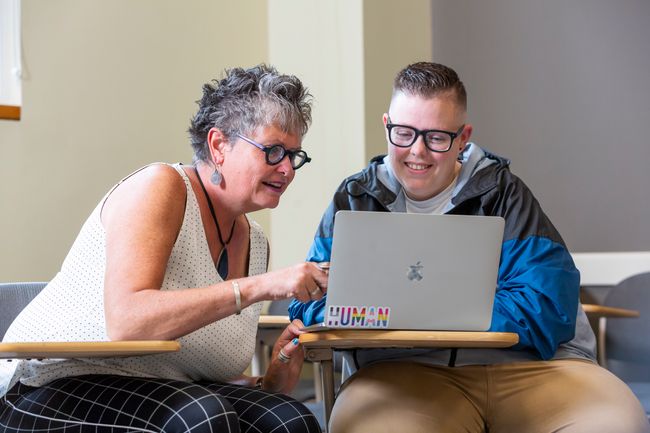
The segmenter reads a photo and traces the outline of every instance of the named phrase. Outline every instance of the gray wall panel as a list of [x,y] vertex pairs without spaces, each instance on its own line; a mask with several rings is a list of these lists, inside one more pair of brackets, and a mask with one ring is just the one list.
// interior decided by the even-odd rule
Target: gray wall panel
[[483,146],[512,160],[512,170],[526,181],[573,251],[621,251],[650,250],[650,169],[650,144],[646,136],[650,123],[650,19],[650,2],[638,0],[577,0],[565,1],[463,0],[457,1],[433,0],[433,60],[450,65],[458,71],[468,88],[470,121],[474,124],[474,139]]

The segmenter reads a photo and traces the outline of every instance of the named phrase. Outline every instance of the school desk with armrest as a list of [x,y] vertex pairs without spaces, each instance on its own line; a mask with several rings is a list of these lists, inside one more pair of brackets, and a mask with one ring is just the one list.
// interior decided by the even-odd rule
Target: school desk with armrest
[[[137,356],[169,352],[174,352],[180,350],[180,344],[175,341],[95,341],[91,342],[8,342],[0,343],[0,359],[24,359],[100,357]],[[0,283],[0,337],[4,335],[10,324],[25,306],[46,286],[48,282],[13,282],[9,283]]]
[[496,332],[435,331],[404,331],[382,330],[331,330],[327,331],[313,332],[300,335],[299,340],[305,349],[308,360],[320,363],[324,405],[325,409],[325,426],[328,424],[335,397],[334,392],[334,380],[332,359],[334,350],[364,349],[373,348],[503,348],[515,345],[519,340],[518,335],[514,333]]
[[[17,343],[2,343],[0,358],[51,358],[129,356],[151,354],[179,350],[179,344],[174,341],[148,341],[144,342],[85,342],[81,343],[63,342]],[[4,335],[11,323],[35,296],[46,286],[48,282],[8,282],[0,284],[0,338]],[[270,342],[275,340],[281,331],[288,323],[288,316],[262,316],[259,321],[260,336]],[[252,366],[259,371],[267,364],[262,358],[263,352],[259,350]]]
[[[131,356],[138,356],[180,350],[180,345],[174,341],[123,341],[121,342],[25,342],[1,343],[0,348],[0,359],[100,357]],[[263,375],[269,363],[270,350],[277,338],[289,323],[289,319],[286,315],[286,306],[279,305],[269,309],[270,315],[262,315],[259,320],[256,350],[251,365],[251,371],[253,375]],[[8,282],[0,284],[0,340],[4,335],[6,331],[15,318],[47,284],[47,282]],[[320,396],[320,382],[315,381],[309,388],[301,389],[301,394],[315,396],[318,401]],[[314,363],[314,371],[318,368]]]
[[[126,355],[145,352],[141,354],[153,353],[157,350],[165,351],[174,350],[178,342],[150,342],[145,343],[131,342],[117,342],[55,343],[49,342],[37,347],[34,343],[12,343],[11,346],[4,345],[2,351],[7,355],[13,353],[12,357],[23,358],[39,356],[53,358],[57,354],[63,358],[76,356],[80,358],[82,353],[89,356],[106,356],[110,353]],[[47,282],[8,282],[0,284],[0,338],[3,337],[12,322],[18,315],[47,284]],[[264,346],[272,346],[279,335],[289,322],[288,315],[264,315],[260,317],[258,332],[258,344],[252,365],[253,375],[262,375],[268,363],[268,354],[264,351]]]

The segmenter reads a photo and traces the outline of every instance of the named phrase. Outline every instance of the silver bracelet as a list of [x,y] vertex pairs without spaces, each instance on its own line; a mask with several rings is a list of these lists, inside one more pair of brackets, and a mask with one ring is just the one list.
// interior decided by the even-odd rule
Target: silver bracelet
[[231,282],[234,293],[235,299],[236,309],[236,313],[238,316],[241,312],[241,294],[238,282],[234,280]]

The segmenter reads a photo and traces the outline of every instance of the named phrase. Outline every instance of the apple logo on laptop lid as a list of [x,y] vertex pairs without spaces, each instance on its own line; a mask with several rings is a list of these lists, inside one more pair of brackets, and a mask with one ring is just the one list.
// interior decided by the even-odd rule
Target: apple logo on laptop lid
[[413,265],[409,265],[409,269],[407,274],[407,278],[411,281],[419,281],[423,279],[422,270],[423,270],[423,266],[419,260],[417,263]]

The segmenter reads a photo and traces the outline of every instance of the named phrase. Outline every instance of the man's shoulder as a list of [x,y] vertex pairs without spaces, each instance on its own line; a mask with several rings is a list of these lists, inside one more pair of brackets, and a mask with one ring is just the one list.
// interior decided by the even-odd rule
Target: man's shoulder
[[383,160],[385,155],[379,155],[372,158],[366,167],[359,171],[348,176],[343,179],[339,187],[339,190],[345,190],[349,189],[350,185],[357,185],[366,188],[374,184],[377,180],[377,175],[378,167],[385,165]]
[[522,186],[524,189],[528,189],[525,183],[521,178],[511,171],[511,162],[509,159],[492,152],[473,143],[471,151],[465,154],[463,160],[463,171],[467,177],[471,178],[475,188],[477,184],[479,189],[487,189],[487,186],[491,185],[500,189]]
[[330,207],[335,211],[341,209],[368,210],[378,210],[385,211],[395,200],[398,194],[386,183],[386,176],[381,173],[387,171],[384,161],[384,155],[380,155],[372,158],[368,165],[362,170],[347,177],[340,183],[335,192]]
[[377,170],[385,165],[384,160],[386,156],[383,154],[372,157],[367,166],[361,170],[347,177],[346,179],[351,180],[370,180],[376,178],[377,174]]
[[393,180],[385,163],[385,155],[379,155],[372,158],[369,163],[364,169],[345,178],[338,191],[354,196],[359,196],[364,194],[368,194],[375,197],[383,202],[387,200],[390,202],[394,199],[399,189],[399,185],[396,180]]

